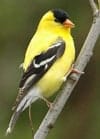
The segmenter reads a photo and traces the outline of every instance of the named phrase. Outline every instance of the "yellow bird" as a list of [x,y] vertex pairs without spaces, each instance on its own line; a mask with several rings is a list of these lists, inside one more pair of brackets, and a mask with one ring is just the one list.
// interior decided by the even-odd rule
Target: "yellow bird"
[[12,132],[10,131],[12,131],[19,116],[24,110],[39,98],[44,100],[48,102],[46,98],[50,97],[51,96],[56,92],[58,91],[68,75],[74,61],[75,55],[74,41],[71,35],[71,30],[74,26],[74,25],[69,18],[69,17],[68,13],[60,9],[53,9],[44,14],[44,15],[40,21],[40,22],[37,28],[36,32],[30,42],[26,52],[25,57],[23,64],[23,68],[24,72],[19,85],[19,91],[14,108],[14,112],[9,123],[9,126],[7,130],[7,134]]

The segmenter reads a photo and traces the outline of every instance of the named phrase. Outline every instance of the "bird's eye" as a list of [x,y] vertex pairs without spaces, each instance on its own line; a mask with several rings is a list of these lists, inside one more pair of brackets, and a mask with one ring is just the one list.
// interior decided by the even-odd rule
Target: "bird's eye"
[[55,22],[59,22],[59,20],[57,19],[54,20]]

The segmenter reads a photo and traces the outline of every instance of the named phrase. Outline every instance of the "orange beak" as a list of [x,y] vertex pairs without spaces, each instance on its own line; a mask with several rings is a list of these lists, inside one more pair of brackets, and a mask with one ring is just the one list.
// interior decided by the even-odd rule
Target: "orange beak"
[[65,27],[70,28],[74,28],[75,26],[75,25],[71,20],[67,19],[66,19],[63,24]]

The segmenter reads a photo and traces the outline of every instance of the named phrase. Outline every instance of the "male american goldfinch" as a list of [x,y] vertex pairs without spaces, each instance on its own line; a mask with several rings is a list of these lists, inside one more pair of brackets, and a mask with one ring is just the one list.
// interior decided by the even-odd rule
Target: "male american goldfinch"
[[74,25],[69,19],[69,15],[64,11],[60,9],[55,9],[48,11],[41,19],[35,34],[30,42],[26,52],[24,61],[22,66],[24,71],[24,72],[19,85],[19,91],[18,95],[16,99],[16,104],[14,107],[14,112],[11,118],[8,129],[7,128],[7,133],[10,133],[13,129],[16,122],[21,112],[22,112],[29,106],[38,99],[43,99],[45,100],[59,90],[64,81],[64,78],[67,77],[73,63],[75,56],[75,51],[73,39],[71,35],[71,28],[75,26]]

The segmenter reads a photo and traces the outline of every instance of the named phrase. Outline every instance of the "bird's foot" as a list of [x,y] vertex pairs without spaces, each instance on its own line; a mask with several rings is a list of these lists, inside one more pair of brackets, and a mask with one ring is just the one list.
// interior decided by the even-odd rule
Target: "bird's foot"
[[71,72],[73,73],[80,74],[84,74],[84,72],[77,69],[73,68]]
[[80,74],[84,74],[84,72],[74,68],[74,64],[73,63],[70,69],[66,75],[62,78],[63,82],[65,82],[68,76],[72,73]]
[[74,69],[74,64],[72,64],[71,71],[70,73],[83,74],[84,74],[84,72],[79,70],[75,68]]
[[42,98],[46,103],[49,109],[50,107],[50,110],[53,106],[53,103],[49,101],[44,97],[42,97]]

